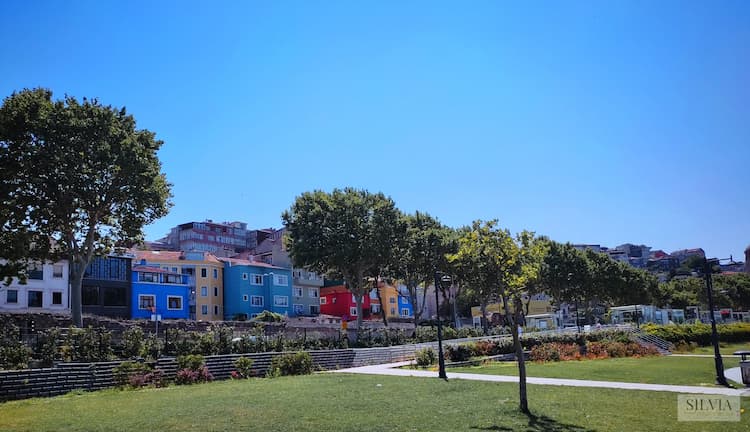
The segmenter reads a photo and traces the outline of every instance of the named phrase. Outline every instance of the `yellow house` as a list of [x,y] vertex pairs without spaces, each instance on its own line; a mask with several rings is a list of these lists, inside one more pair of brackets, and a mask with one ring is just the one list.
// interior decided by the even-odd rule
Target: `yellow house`
[[170,251],[132,251],[136,258],[133,261],[133,265],[144,265],[157,266],[170,271],[189,275],[190,294],[189,307],[191,319],[203,321],[218,321],[223,320],[223,264],[213,255],[207,252],[199,251],[180,252]]
[[[398,288],[384,282],[380,282],[378,288],[380,292],[380,299],[378,297],[378,292],[373,289],[370,294],[370,304],[372,315],[380,315],[381,311],[385,313],[386,319],[397,318],[413,318],[412,308],[408,305],[409,299],[399,293]],[[379,303],[382,298],[383,306]]]

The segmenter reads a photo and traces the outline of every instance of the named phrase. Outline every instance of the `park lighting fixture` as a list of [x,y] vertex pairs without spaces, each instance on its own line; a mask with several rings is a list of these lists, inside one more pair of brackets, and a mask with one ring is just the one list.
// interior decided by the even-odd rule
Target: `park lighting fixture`
[[704,258],[703,267],[703,271],[704,275],[708,302],[709,314],[712,330],[712,342],[714,349],[714,356],[716,372],[716,380],[717,384],[730,387],[725,376],[723,362],[720,352],[719,343],[714,312],[713,290],[712,279],[713,266],[720,264],[720,259],[715,258],[709,259]]
[[439,301],[439,296],[438,291],[440,287],[447,288],[451,287],[452,281],[451,276],[441,272],[437,271],[435,273],[435,292],[436,306],[437,328],[438,346],[439,378],[447,380],[447,375],[445,369],[445,361],[442,346],[442,327],[440,318]]

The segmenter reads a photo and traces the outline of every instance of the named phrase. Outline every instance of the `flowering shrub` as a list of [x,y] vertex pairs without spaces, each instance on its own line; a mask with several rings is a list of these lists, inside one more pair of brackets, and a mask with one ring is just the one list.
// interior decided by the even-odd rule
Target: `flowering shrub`
[[580,350],[578,345],[569,343],[560,343],[554,342],[535,346],[531,349],[530,356],[531,361],[559,361],[576,360],[581,358]]
[[177,372],[175,379],[175,383],[179,385],[184,385],[197,383],[202,382],[208,382],[213,380],[213,375],[209,372],[207,367],[204,366],[197,370],[187,369],[182,369]]

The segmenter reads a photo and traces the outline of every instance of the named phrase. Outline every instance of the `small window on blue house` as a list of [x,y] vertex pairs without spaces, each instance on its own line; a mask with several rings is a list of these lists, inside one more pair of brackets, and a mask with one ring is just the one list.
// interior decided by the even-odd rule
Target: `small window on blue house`
[[176,296],[168,296],[168,309],[173,310],[181,310],[182,308],[182,297]]
[[142,310],[151,310],[151,308],[155,307],[155,296],[153,295],[139,295],[139,309]]
[[264,298],[261,296],[251,296],[251,305],[254,306],[263,306],[264,304]]
[[401,314],[403,317],[407,317],[410,316],[408,308],[402,308],[401,313]]

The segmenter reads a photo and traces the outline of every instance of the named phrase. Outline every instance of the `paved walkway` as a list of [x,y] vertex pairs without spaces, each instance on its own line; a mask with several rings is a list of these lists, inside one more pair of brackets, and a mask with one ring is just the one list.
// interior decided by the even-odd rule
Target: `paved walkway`
[[[721,387],[712,387],[668,385],[619,382],[547,378],[527,377],[527,383],[531,384],[599,388],[607,388],[629,390],[640,390],[700,394],[716,394],[734,396],[750,396],[750,389],[733,389]],[[398,369],[402,366],[410,365],[411,361],[351,368],[331,371],[337,373],[347,373],[398,376],[427,377],[437,378],[437,372],[413,369]],[[518,376],[493,375],[447,372],[448,379],[458,379],[497,382],[507,382],[514,383],[518,382]]]

